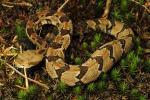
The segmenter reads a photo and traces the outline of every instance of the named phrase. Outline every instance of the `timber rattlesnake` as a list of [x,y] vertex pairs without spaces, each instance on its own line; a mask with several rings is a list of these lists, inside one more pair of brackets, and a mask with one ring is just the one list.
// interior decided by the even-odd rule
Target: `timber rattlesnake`
[[[117,21],[112,22],[109,20],[105,18],[101,18],[92,20],[87,20],[86,23],[86,27],[90,28],[91,29],[96,30],[98,29],[115,37],[116,39],[112,41],[107,43],[100,47],[93,53],[89,59],[82,64],[80,65],[71,65],[66,63],[64,57],[64,53],[68,47],[70,43],[70,33],[71,35],[73,29],[72,26],[72,21],[62,12],[57,12],[53,14],[53,13],[47,11],[43,11],[39,17],[31,19],[27,22],[26,28],[26,32],[29,39],[40,49],[44,50],[46,53],[46,69],[48,73],[52,79],[58,78],[65,83],[70,86],[73,86],[80,82],[84,84],[86,84],[93,81],[97,79],[102,72],[107,72],[121,57],[124,53],[126,53],[132,48],[133,44],[133,40],[134,34],[131,28],[127,27],[125,27],[124,23]],[[51,24],[57,27],[59,32],[57,36],[53,39],[53,41],[49,44],[41,37],[37,34],[35,30],[40,28],[41,27],[46,24]],[[16,65],[19,66],[23,64],[23,60],[19,58],[25,58],[20,55],[18,55],[18,56],[15,61]],[[40,52],[36,52],[35,55],[40,55]],[[32,66],[37,64],[39,63],[34,63],[37,61],[33,62]]]

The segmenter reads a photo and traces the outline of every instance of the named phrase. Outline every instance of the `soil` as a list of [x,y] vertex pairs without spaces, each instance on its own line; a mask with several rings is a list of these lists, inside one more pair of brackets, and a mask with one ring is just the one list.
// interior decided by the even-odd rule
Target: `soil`
[[[79,57],[85,62],[88,58],[85,53],[85,49],[83,49],[81,44],[84,42],[90,43],[92,41],[94,33],[101,33],[103,38],[102,42],[97,46],[100,46],[109,41],[113,40],[114,38],[99,31],[95,32],[91,30],[84,30],[83,23],[85,21],[88,19],[94,19],[99,17],[102,15],[106,2],[102,1],[102,7],[98,7],[98,0],[70,0],[68,4],[62,9],[73,22],[73,29],[72,40],[70,45],[65,54],[67,62],[72,64],[76,63],[75,62],[74,58]],[[34,100],[48,100],[48,97],[52,97],[55,100],[76,100],[78,96],[86,96],[86,100],[125,100],[132,99],[130,92],[123,94],[118,90],[117,85],[118,83],[113,81],[110,77],[111,77],[110,70],[107,74],[107,82],[108,86],[103,92],[99,91],[89,92],[87,89],[87,85],[81,85],[82,90],[80,94],[78,95],[74,93],[72,88],[70,87],[67,88],[66,92],[60,92],[55,89],[58,83],[58,80],[54,81],[50,78],[46,71],[44,65],[45,65],[44,60],[38,65],[32,68],[28,69],[28,77],[35,79],[40,82],[44,83],[49,86],[48,90],[29,81],[29,85],[37,85],[37,90],[31,99]],[[0,48],[2,48],[1,44],[6,46],[4,47],[9,47],[15,44],[12,41],[17,34],[16,29],[16,22],[21,22],[22,26],[25,28],[26,23],[30,17],[30,16],[35,14],[39,10],[46,8],[55,11],[63,4],[64,0],[47,0],[49,1],[41,0],[25,0],[32,4],[32,7],[15,6],[11,8],[3,6],[1,1],[0,4]],[[129,84],[129,91],[133,88],[137,88],[142,95],[146,96],[147,99],[150,99],[150,73],[144,70],[144,64],[143,66],[144,61],[150,59],[150,53],[143,54],[139,57],[142,63],[138,65],[138,71],[134,77],[127,72],[121,70],[123,80]],[[0,100],[14,100],[18,99],[17,94],[21,89],[16,86],[16,78],[22,78],[18,74],[14,72],[4,64],[0,63],[0,83],[4,84],[0,87]],[[139,38],[143,41],[141,38],[144,33],[148,31],[150,32],[150,17],[144,9],[144,8],[134,3],[130,3],[128,8],[133,16],[130,21],[128,18],[124,18],[124,22],[132,28],[137,38]],[[18,40],[19,44],[23,46],[23,50],[30,49],[34,49],[35,47],[28,39],[27,37],[23,37]],[[117,3],[113,2],[110,12],[109,17],[110,19],[114,19],[113,13],[115,8],[116,10],[121,6]],[[10,64],[14,64],[12,62],[13,57],[0,57],[0,59],[4,59],[6,62],[10,62]],[[147,41],[144,40],[144,44],[142,41],[141,44],[142,48],[147,48]],[[97,49],[92,49],[88,46],[88,50],[91,53]],[[114,66],[120,69],[120,61]],[[20,1],[14,0],[10,0],[10,2],[18,2]],[[133,49],[133,51],[137,51],[136,45]],[[93,83],[98,83],[99,79],[98,80]],[[20,68],[19,71],[23,72]],[[83,30],[82,32],[79,30]]]

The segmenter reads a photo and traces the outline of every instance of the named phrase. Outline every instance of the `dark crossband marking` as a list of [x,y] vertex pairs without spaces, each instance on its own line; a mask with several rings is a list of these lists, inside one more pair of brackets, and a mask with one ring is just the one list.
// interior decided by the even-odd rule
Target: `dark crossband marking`
[[46,56],[46,58],[49,62],[58,60],[59,59],[63,59],[61,57],[57,56]]
[[98,62],[99,66],[99,71],[101,71],[103,67],[103,60],[102,56],[95,56],[97,57],[92,57],[92,59],[94,59]]
[[41,45],[44,46],[42,45],[46,45],[42,43],[46,43],[42,40],[44,39],[38,36],[35,38],[37,38],[37,42]]
[[49,47],[53,47],[51,48],[56,49],[61,48],[62,44],[55,42],[51,42],[53,43],[50,43]]
[[65,66],[62,66],[60,69],[56,70],[56,72],[59,78],[61,77],[62,73],[66,72],[67,71],[70,69],[69,65],[65,64]]
[[88,69],[88,67],[84,66],[79,65],[81,66],[79,66],[80,70],[80,74],[76,77],[79,79],[80,79],[84,76]]
[[123,25],[123,27],[120,32],[116,33],[117,34],[116,37],[120,36],[118,35],[120,34],[126,29],[129,27],[127,25]]
[[61,22],[69,22],[69,18],[64,15],[65,16],[61,16],[60,19]]
[[52,10],[45,15],[47,16],[52,16],[55,12],[56,11]]
[[110,58],[113,59],[114,64],[116,61],[115,57],[113,55],[114,51],[113,50],[113,46],[111,45],[107,45],[106,47],[110,52]]
[[63,35],[70,34],[70,30],[62,29],[61,30],[61,35]]
[[119,39],[119,42],[121,43],[123,50],[125,47],[126,41],[123,39]]
[[32,29],[34,28],[27,28],[27,31],[29,35],[31,35],[36,32]]

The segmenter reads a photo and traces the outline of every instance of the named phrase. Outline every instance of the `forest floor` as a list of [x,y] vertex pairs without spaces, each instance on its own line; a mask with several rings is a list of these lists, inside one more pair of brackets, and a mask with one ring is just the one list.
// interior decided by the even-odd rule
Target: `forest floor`
[[[72,87],[68,87],[63,83],[57,80],[53,81],[47,73],[45,69],[45,63],[44,58],[41,63],[34,67],[27,69],[27,76],[35,80],[44,84],[49,87],[49,89],[30,81],[28,90],[24,89],[25,85],[25,79],[14,71],[8,64],[14,67],[13,63],[15,56],[4,56],[0,55],[0,100],[14,100],[18,99],[23,100],[129,100],[145,100],[150,99],[150,34],[150,2],[147,0],[138,0],[135,3],[134,0],[113,0],[111,7],[110,13],[108,19],[118,20],[126,24],[133,29],[134,33],[135,33],[134,46],[132,50],[121,58],[118,63],[114,65],[112,69],[108,72],[103,74],[95,81],[89,84]],[[84,30],[82,34],[79,30],[82,29],[82,22],[88,19],[94,19],[100,17],[103,13],[104,8],[106,2],[102,0],[70,0],[63,10],[72,21],[73,23],[73,32],[72,39],[70,45],[65,54],[65,58],[68,63],[75,64],[80,64],[88,59],[89,55],[93,53],[97,48],[105,43],[114,39],[114,38],[106,34],[99,31]],[[25,0],[33,6],[27,5],[13,5],[9,4],[4,0],[4,2],[0,1],[0,54],[8,51],[15,52],[19,50],[21,46],[23,50],[31,49],[35,49],[35,46],[31,43],[27,37],[25,32],[26,24],[30,16],[36,14],[37,11],[47,8],[51,10],[55,11],[63,4],[64,0]],[[22,2],[17,0],[10,0],[10,2]],[[48,31],[47,26],[42,29]],[[23,69],[17,69],[23,73]],[[15,39],[16,35],[19,38]]]

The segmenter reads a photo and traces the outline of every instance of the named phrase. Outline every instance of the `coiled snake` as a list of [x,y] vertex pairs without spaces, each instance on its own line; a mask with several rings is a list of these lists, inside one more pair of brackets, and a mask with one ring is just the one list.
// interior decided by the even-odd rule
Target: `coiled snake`
[[[40,15],[41,16],[36,18],[30,19],[27,23],[26,28],[26,32],[29,39],[40,49],[41,49],[45,50],[46,54],[45,53],[46,59],[46,69],[48,73],[52,79],[58,78],[65,83],[70,86],[73,86],[77,84],[77,83],[81,83],[86,84],[93,81],[97,79],[102,72],[106,72],[111,69],[111,68],[121,57],[124,53],[126,53],[132,48],[133,44],[133,40],[134,34],[131,28],[124,25],[124,23],[117,21],[112,22],[109,20],[105,18],[101,18],[92,20],[87,20],[86,23],[86,27],[87,27],[94,30],[100,30],[111,35],[115,37],[116,39],[103,45],[96,50],[87,61],[80,65],[73,65],[66,63],[64,57],[64,53],[68,47],[70,43],[70,35],[73,31],[72,22],[63,12],[57,12],[53,14],[53,13],[46,11]],[[51,43],[49,44],[41,37],[37,34],[35,30],[41,27],[46,24],[51,24],[57,27],[59,32],[55,37]],[[18,58],[16,58],[15,62],[18,66],[23,64],[23,60],[22,59],[23,57],[18,55]],[[38,56],[38,53],[40,56],[40,52],[36,52]],[[33,63],[34,66],[38,63]]]

